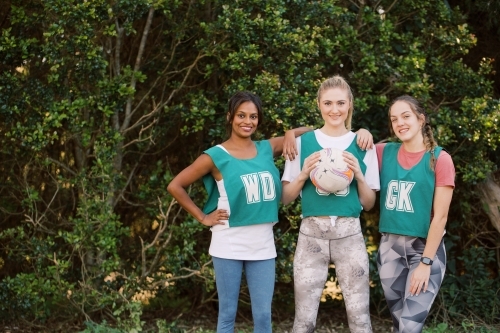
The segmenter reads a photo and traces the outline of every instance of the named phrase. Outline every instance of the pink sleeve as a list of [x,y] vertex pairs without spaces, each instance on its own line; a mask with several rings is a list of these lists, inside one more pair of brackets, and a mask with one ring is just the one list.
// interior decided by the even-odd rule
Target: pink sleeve
[[446,151],[442,150],[439,155],[436,163],[435,170],[436,178],[435,183],[436,187],[441,186],[448,186],[455,187],[455,170],[453,162],[451,156]]
[[377,156],[379,168],[380,172],[382,169],[382,157],[384,148],[386,144],[387,143],[378,143],[375,145],[376,149]]

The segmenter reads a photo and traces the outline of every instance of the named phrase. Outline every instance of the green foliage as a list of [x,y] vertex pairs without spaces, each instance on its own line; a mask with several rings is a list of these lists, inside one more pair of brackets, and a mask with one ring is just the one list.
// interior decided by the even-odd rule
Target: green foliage
[[460,268],[455,269],[450,272],[444,281],[442,286],[443,304],[448,310],[451,316],[462,316],[467,317],[470,308],[475,309],[474,312],[486,323],[495,323],[498,319],[500,315],[500,277],[493,278],[494,274],[489,268],[491,263],[495,262],[494,253],[483,248],[473,248],[463,250],[463,255],[451,260],[454,267],[454,260],[461,261]]
[[473,321],[468,320],[464,320],[461,324],[461,326],[464,332],[485,333],[498,333],[498,330],[494,328],[490,328],[481,324],[478,324]]
[[83,331],[80,333],[123,333],[123,331],[112,327],[109,327],[107,322],[104,320],[101,324],[97,324],[93,322],[85,322],[85,325],[88,327]]
[[[496,170],[498,159],[500,106],[491,81],[493,60],[486,58],[470,67],[462,60],[478,42],[465,20],[462,9],[439,0],[370,2],[360,1],[209,0],[205,1],[153,0],[85,1],[59,0],[10,0],[0,36],[0,144],[1,148],[0,235],[3,262],[0,284],[0,299],[13,300],[1,308],[4,318],[86,320],[86,332],[117,330],[127,332],[143,329],[142,312],[174,304],[183,312],[214,301],[214,276],[207,250],[211,233],[185,213],[165,191],[170,179],[205,149],[223,140],[227,98],[238,89],[259,93],[264,103],[265,119],[256,138],[274,137],[295,126],[318,126],[321,122],[315,99],[320,81],[329,76],[340,73],[350,82],[355,94],[354,128],[369,128],[377,141],[388,138],[387,105],[395,96],[410,94],[422,100],[430,116],[439,142],[452,154],[457,170],[457,185],[450,213],[447,242],[451,275],[445,279],[441,300],[456,314],[477,313],[493,322],[498,314],[498,301],[486,299],[486,291],[498,290],[498,264],[491,249],[498,246],[498,236],[486,239],[478,237],[493,229],[483,223],[481,232],[468,221],[485,220],[474,185]],[[276,311],[293,311],[292,261],[300,220],[300,203],[283,206],[275,229],[278,254],[276,300],[282,305]],[[377,210],[364,217],[367,241],[373,259],[377,241]],[[206,196],[198,182],[188,190],[195,201],[201,206]],[[385,310],[381,290],[375,286],[371,298],[380,314]],[[158,329],[175,332],[176,328],[159,321]],[[373,260],[370,267],[375,285],[379,285]],[[143,305],[136,300],[149,294]]]
[[445,333],[466,332],[489,333],[498,333],[497,329],[489,327],[483,324],[477,324],[472,321],[468,320],[464,320],[458,325],[454,327],[449,327],[449,325],[445,323],[441,323],[435,326],[424,328],[423,333]]
[[[165,320],[158,320],[157,323],[158,330],[154,332],[163,333],[183,333],[187,331],[186,329],[180,328],[178,326],[176,321],[173,322],[169,324],[167,324]],[[202,328],[196,328],[194,329],[189,329],[190,332],[199,333],[211,333],[215,332],[213,330],[209,330]],[[241,329],[236,332],[241,333]]]
[[441,323],[434,327],[426,329],[423,330],[424,333],[443,333],[452,332],[448,329],[448,325],[445,323]]
[[[500,36],[500,23],[499,19],[500,9],[500,3],[493,1],[493,2],[486,0],[464,0],[459,3],[461,8],[469,17],[471,21],[481,19],[485,28],[490,29],[497,32],[496,36]],[[449,1],[452,3],[456,3],[456,1]]]

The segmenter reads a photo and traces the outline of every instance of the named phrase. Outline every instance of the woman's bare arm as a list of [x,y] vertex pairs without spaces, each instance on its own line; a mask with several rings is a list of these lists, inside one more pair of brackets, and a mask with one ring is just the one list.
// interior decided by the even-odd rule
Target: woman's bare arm
[[227,220],[229,216],[225,210],[217,210],[206,216],[201,209],[197,206],[189,196],[186,190],[186,188],[205,175],[211,173],[217,180],[221,179],[220,173],[214,164],[211,158],[206,154],[201,154],[194,162],[179,173],[170,183],[167,188],[167,190],[177,201],[182,207],[201,223],[205,225],[210,226],[217,224],[225,224],[219,220]]

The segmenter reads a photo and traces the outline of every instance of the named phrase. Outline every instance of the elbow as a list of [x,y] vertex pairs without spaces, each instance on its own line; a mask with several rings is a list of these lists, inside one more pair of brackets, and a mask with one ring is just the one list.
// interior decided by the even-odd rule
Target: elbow
[[282,204],[285,205],[289,204],[293,200],[289,194],[288,192],[289,188],[288,189],[289,182],[287,181],[282,181],[282,184],[281,201]]
[[290,183],[283,183],[283,190],[281,196],[281,202],[285,205],[287,205],[293,202],[299,195],[293,187],[289,187],[288,184]]
[[175,189],[175,184],[172,183],[174,182],[170,182],[167,187],[168,194],[169,192],[172,195],[174,195]]
[[290,200],[287,196],[283,195],[281,197],[281,201],[283,205],[287,205],[293,200]]
[[447,215],[443,215],[445,216],[434,216],[432,223],[434,225],[441,226],[439,227],[445,228],[445,227],[447,223]]
[[375,192],[372,194],[374,195],[367,198],[364,200],[360,200],[361,205],[364,211],[369,211],[374,207],[376,200]]
[[371,202],[371,203],[362,204],[362,206],[363,210],[368,211],[370,211],[374,206],[375,202]]

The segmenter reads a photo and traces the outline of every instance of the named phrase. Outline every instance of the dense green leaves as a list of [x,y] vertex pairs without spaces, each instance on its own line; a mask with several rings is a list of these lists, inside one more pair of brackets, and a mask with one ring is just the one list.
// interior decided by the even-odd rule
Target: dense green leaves
[[[142,328],[140,296],[148,293],[150,306],[175,299],[185,310],[213,299],[213,273],[207,253],[210,233],[184,213],[165,191],[170,178],[206,149],[224,139],[227,98],[237,90],[249,90],[261,95],[266,113],[258,138],[280,135],[293,126],[317,126],[321,121],[316,105],[316,91],[322,79],[340,73],[351,83],[355,96],[354,128],[369,128],[377,140],[388,139],[387,104],[395,97],[407,93],[423,100],[439,141],[452,155],[457,169],[457,186],[450,216],[450,234],[461,235],[451,241],[455,277],[445,292],[466,287],[469,276],[458,269],[467,261],[469,248],[479,245],[482,257],[492,257],[488,247],[498,246],[498,235],[476,242],[470,220],[485,212],[475,212],[473,186],[497,169],[499,103],[491,82],[493,61],[486,58],[470,67],[462,60],[478,42],[460,7],[452,7],[442,0],[365,2],[361,1],[210,0],[202,1],[161,0],[81,1],[59,0],[11,0],[0,38],[0,129],[2,188],[0,192],[3,277],[0,286],[0,298],[16,295],[18,301],[8,314],[43,320],[50,314],[68,318],[76,316],[100,322],[104,313],[123,331]],[[290,304],[291,264],[300,212],[298,204],[283,207],[276,230],[278,257],[277,294],[285,297],[284,304]],[[489,259],[485,263],[481,280],[491,289],[498,288],[498,265]],[[376,210],[365,220],[368,246],[376,249]],[[206,196],[198,183],[189,192],[200,206]],[[374,292],[374,305],[381,304],[380,293]],[[495,313],[497,303],[489,303],[488,313]],[[455,310],[461,313],[476,310],[468,307]],[[491,230],[487,223],[482,224],[483,231]]]

